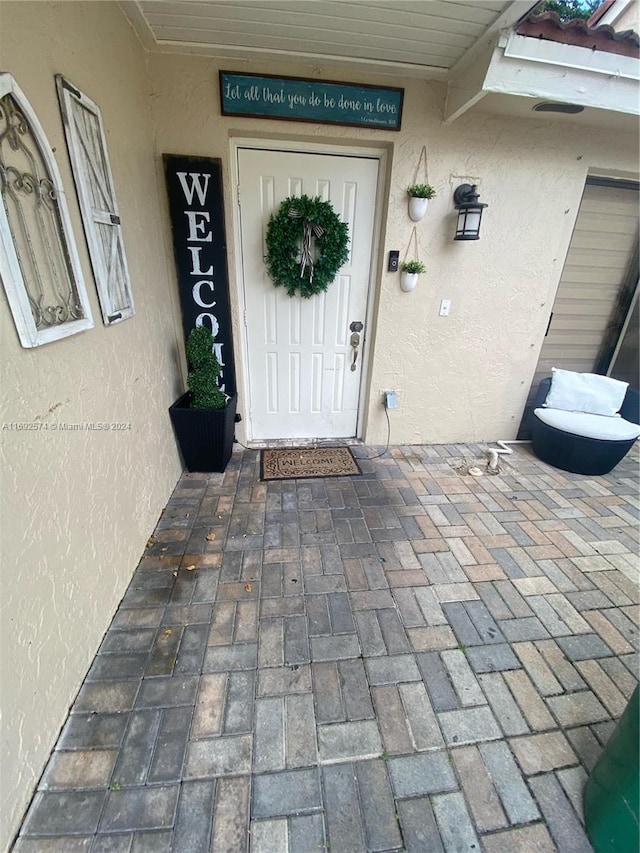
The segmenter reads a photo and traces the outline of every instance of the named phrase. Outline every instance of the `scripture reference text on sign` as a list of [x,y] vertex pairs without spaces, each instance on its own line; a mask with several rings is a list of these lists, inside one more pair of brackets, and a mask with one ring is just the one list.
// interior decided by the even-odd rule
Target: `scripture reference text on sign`
[[185,341],[192,328],[204,325],[209,327],[215,339],[214,349],[222,369],[220,386],[229,396],[235,393],[232,334],[224,222],[221,160],[212,158],[191,157],[163,154],[169,202]]
[[222,115],[228,115],[370,127],[382,129],[400,130],[404,90],[397,88],[322,81],[311,79],[248,74],[219,71],[221,109]]

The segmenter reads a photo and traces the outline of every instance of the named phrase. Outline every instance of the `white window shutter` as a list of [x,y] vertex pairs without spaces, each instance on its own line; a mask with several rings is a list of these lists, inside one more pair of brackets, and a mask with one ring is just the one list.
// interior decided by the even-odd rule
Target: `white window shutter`
[[57,74],[56,80],[64,125],[66,139],[90,256],[103,316],[104,324],[111,325],[134,315],[134,308],[122,232],[100,110],[97,105],[62,76]]

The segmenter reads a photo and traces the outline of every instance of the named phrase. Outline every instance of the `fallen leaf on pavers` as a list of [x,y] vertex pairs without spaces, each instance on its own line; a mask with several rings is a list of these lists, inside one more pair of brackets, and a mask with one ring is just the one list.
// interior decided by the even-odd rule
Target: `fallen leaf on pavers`
[[192,571],[196,568],[195,564],[193,564],[188,566],[187,566],[184,568],[188,571]]
[[173,574],[174,577],[177,577],[178,573],[177,571],[174,571]]
[[153,538],[152,537],[148,539],[146,548],[151,548],[155,543]]
[[214,541],[216,538],[216,534],[214,533],[209,533],[206,537],[207,540],[210,541]]
[[251,592],[253,588],[252,584],[251,583],[247,583],[244,588],[245,588],[246,591]]
[[173,629],[169,628],[164,631],[164,636],[171,636],[172,634],[172,630]]
[[168,550],[166,546],[162,548],[161,547],[161,551],[163,551],[163,552]]

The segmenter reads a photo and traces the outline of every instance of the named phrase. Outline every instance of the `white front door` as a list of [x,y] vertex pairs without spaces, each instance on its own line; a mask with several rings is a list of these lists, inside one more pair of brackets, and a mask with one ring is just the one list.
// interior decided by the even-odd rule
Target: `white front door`
[[[356,436],[366,327],[379,160],[372,158],[238,148],[238,163],[250,432],[252,439],[305,438],[343,438]],[[289,297],[283,287],[275,287],[264,266],[266,228],[270,217],[285,198],[304,194],[331,202],[336,213],[349,225],[349,257],[326,292],[304,299],[299,296]],[[356,321],[363,324],[354,371],[350,325]]]

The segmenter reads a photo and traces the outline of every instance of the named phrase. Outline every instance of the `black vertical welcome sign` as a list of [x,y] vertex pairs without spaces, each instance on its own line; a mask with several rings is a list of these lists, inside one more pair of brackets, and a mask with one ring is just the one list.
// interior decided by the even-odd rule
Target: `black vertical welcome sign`
[[196,326],[205,325],[211,329],[215,339],[214,349],[222,368],[221,387],[230,395],[236,392],[235,379],[223,204],[221,161],[215,158],[192,157],[163,154],[169,202],[185,341],[190,331]]

